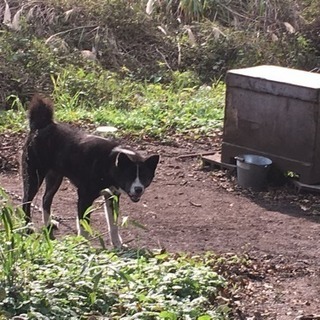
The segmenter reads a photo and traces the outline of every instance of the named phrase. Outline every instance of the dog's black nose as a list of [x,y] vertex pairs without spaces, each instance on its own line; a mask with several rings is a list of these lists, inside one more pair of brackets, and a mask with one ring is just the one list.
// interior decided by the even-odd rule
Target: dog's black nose
[[143,188],[138,186],[134,187],[134,190],[136,194],[141,194],[143,192]]

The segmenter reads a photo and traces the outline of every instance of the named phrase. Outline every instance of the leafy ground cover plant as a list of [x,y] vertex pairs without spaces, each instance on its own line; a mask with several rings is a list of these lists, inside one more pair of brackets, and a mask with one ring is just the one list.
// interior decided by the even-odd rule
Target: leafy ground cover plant
[[196,258],[180,255],[171,255],[163,252],[155,253],[144,250],[133,250],[115,251],[97,249],[79,237],[67,237],[60,240],[49,241],[48,232],[38,233],[27,236],[21,224],[21,211],[13,206],[5,193],[1,191],[0,204],[0,318],[7,319],[17,315],[22,319],[85,319],[89,317],[105,317],[115,319],[228,319],[231,309],[220,297],[228,282],[214,270],[212,257]]
[[[195,137],[205,133],[209,133],[221,128],[224,109],[225,86],[221,82],[213,85],[201,85],[199,80],[193,72],[175,72],[171,74],[172,79],[171,83],[164,84],[159,82],[149,83],[136,82],[128,77],[121,78],[116,74],[108,71],[97,73],[93,70],[85,70],[80,68],[76,70],[65,69],[58,77],[52,79],[54,86],[52,97],[56,105],[56,115],[58,120],[70,122],[89,122],[97,125],[111,125],[115,126],[125,133],[142,136],[147,135],[161,138],[177,133],[181,133]],[[14,110],[0,111],[0,127],[2,131],[9,130],[26,130],[25,109],[21,101],[16,97],[11,97],[16,106]]]
[[104,71],[78,69],[77,71],[66,69],[61,75],[54,80],[54,88],[53,97],[57,104],[57,116],[64,121],[74,121],[85,120],[101,125],[113,125],[128,133],[143,135],[151,135],[157,137],[179,132],[195,134],[207,133],[221,127],[222,123],[224,108],[225,87],[223,83],[217,83],[213,85],[202,85],[196,74],[192,72],[171,72],[170,83],[161,83],[159,78],[151,82],[137,82],[128,75],[122,77],[115,73]]

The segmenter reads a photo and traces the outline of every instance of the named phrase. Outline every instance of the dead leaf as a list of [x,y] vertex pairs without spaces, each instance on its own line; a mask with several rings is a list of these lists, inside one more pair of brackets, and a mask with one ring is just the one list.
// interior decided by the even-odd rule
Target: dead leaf
[[11,23],[11,13],[10,8],[8,4],[7,0],[4,0],[5,4],[5,9],[3,21],[3,24],[8,25],[12,24]]
[[12,20],[11,27],[13,30],[17,31],[21,30],[20,19],[21,13],[22,15],[23,8],[21,8],[21,9],[17,11]]
[[191,201],[190,200],[190,204],[196,207],[202,207],[202,204],[195,203]]
[[151,15],[153,11],[154,3],[157,1],[155,0],[149,0],[146,6],[146,13],[149,15]]
[[285,22],[283,23],[287,31],[288,32],[292,34],[296,32],[294,27],[289,23],[287,22]]
[[189,26],[185,26],[185,30],[187,31],[189,39],[189,41],[192,46],[196,46],[197,44],[195,37],[190,27]]

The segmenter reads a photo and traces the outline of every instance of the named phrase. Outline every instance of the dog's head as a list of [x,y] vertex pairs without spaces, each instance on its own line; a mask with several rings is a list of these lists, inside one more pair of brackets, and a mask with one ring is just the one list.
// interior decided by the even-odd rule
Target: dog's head
[[154,177],[156,168],[159,161],[159,155],[154,155],[144,158],[134,152],[118,152],[115,162],[116,170],[116,175],[115,179],[118,186],[121,190],[128,194],[128,195],[133,202],[138,202],[143,194],[145,190],[151,183]]

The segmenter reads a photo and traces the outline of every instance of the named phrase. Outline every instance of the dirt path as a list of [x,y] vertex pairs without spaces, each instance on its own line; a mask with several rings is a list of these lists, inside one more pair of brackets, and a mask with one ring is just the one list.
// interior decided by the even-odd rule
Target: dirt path
[[[180,160],[179,155],[219,150],[219,144],[215,142],[211,143],[196,144],[178,142],[179,147],[142,143],[135,145],[144,152],[158,152],[162,157],[155,181],[149,188],[139,204],[133,204],[126,198],[122,197],[121,210],[122,214],[146,226],[147,230],[131,226],[122,230],[124,241],[132,245],[154,248],[162,247],[171,252],[188,252],[194,254],[201,254],[207,251],[221,253],[248,254],[258,266],[263,266],[259,277],[246,277],[246,290],[239,293],[239,319],[295,319],[302,316],[320,313],[319,282],[320,249],[318,244],[320,240],[320,207],[318,197],[310,194],[298,194],[290,187],[271,189],[267,192],[253,193],[241,189],[222,172],[210,172],[203,170],[198,157],[187,157]],[[0,142],[1,158],[3,170],[0,176],[0,185],[8,191],[21,195],[21,180],[16,171],[17,151],[21,145],[21,139],[16,137],[2,136]],[[66,180],[53,203],[54,214],[67,220],[62,221],[58,235],[76,233],[75,218],[76,198],[74,189]],[[93,216],[93,227],[101,232],[106,232],[103,212],[100,208]],[[33,213],[35,221],[40,223],[41,215],[36,208]],[[39,205],[41,196],[34,201]],[[304,319],[316,319],[311,317]]]

